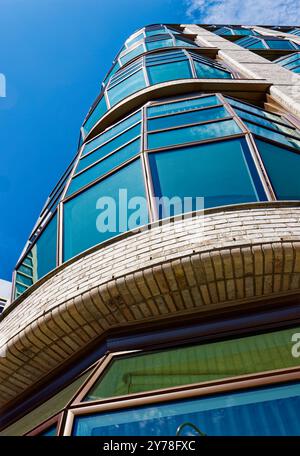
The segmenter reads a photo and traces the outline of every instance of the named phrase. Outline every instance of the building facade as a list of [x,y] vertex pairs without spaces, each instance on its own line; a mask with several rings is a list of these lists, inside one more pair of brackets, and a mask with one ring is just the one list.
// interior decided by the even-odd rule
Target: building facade
[[11,282],[1,279],[0,280],[0,315],[3,311],[5,306],[7,306],[10,304],[11,292]]
[[1,435],[300,435],[300,422],[297,418],[300,402],[300,229],[300,77],[296,70],[300,49],[300,27],[159,24],[144,27],[129,37],[118,54],[102,84],[100,93],[83,122],[77,153],[48,198],[15,269],[13,280],[13,301],[0,317],[1,352],[0,375]]

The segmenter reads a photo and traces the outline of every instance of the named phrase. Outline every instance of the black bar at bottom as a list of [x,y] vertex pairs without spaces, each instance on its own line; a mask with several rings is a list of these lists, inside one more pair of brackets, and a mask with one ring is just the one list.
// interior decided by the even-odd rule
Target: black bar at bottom
[[2,455],[6,451],[12,454],[40,455],[44,453],[51,454],[55,456],[63,454],[81,454],[82,456],[115,455],[130,455],[179,454],[183,455],[188,454],[194,454],[198,456],[211,454],[212,451],[221,451],[228,450],[232,451],[237,450],[241,455],[241,451],[268,450],[272,449],[285,452],[290,449],[295,450],[300,449],[300,437],[188,437],[182,436],[173,438],[167,437],[0,437],[0,446]]

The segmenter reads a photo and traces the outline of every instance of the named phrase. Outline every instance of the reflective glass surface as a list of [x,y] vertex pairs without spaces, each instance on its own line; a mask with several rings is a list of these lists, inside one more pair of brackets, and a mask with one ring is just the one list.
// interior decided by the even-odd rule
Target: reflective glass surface
[[101,161],[90,167],[85,171],[75,176],[72,181],[68,190],[67,194],[70,195],[84,186],[95,180],[131,158],[139,152],[140,152],[140,138],[123,147],[114,153],[101,160]]
[[123,65],[128,62],[135,57],[141,54],[146,51],[145,50],[143,44],[142,44],[138,46],[137,46],[133,49],[125,54],[121,57],[120,56],[120,60],[122,64]]
[[187,99],[189,100],[175,101],[170,103],[157,105],[155,106],[151,106],[147,109],[147,113],[148,117],[156,116],[164,114],[170,114],[187,110],[193,109],[197,109],[203,107],[216,105],[220,103],[219,99],[214,95],[210,96],[198,98]]
[[98,160],[102,158],[116,149],[124,145],[135,138],[140,135],[141,131],[141,125],[140,123],[126,130],[122,133],[104,144],[88,154],[83,156],[80,160],[76,169],[76,173],[84,169],[91,164]]
[[136,113],[108,129],[103,133],[97,136],[92,140],[86,143],[83,148],[82,155],[84,155],[101,145],[128,128],[133,125],[141,119],[141,111],[136,112]]
[[105,113],[107,111],[107,107],[104,96],[102,97],[92,112],[88,117],[83,126],[83,129],[86,136],[89,133],[92,128]]
[[179,79],[192,78],[192,74],[188,60],[181,61],[170,63],[165,63],[162,65],[157,65],[149,66],[147,70],[150,84],[157,84],[162,82],[166,82],[166,81]]
[[128,77],[113,87],[108,89],[108,96],[111,107],[117,103],[131,94],[146,87],[146,84],[143,71],[139,70]]
[[248,121],[249,122],[245,122],[245,123],[248,127],[252,133],[256,134],[264,138],[268,138],[277,142],[293,147],[297,149],[300,149],[300,141],[268,129],[258,125],[256,125]]
[[207,78],[211,78],[220,79],[227,78],[231,79],[232,77],[230,73],[220,69],[214,67],[209,65],[195,61],[194,63],[196,72],[198,78],[203,78],[203,79]]
[[[193,423],[203,433],[209,436],[294,436],[300,435],[300,422],[297,418],[300,405],[300,384],[296,383],[228,393],[211,396],[157,404],[136,408],[125,409],[114,412],[106,412],[87,415],[75,416],[73,430],[73,435],[90,436],[136,436],[140,435],[151,436],[175,436],[179,427],[185,423]],[[186,435],[196,435],[194,430],[190,428],[185,428]]]
[[298,360],[291,355],[291,340],[293,333],[300,333],[300,327],[229,340],[175,348],[139,354],[125,355],[112,361],[85,397],[83,401],[93,401],[111,397],[119,396],[166,388],[198,383],[278,369],[298,366]]
[[49,272],[56,267],[56,256],[57,234],[57,215],[55,214],[35,243],[26,257],[24,261],[17,270],[16,281],[16,297],[23,293],[26,289]]
[[[81,193],[64,204],[64,261],[87,249],[121,233],[142,224],[148,223],[145,217],[145,213],[143,210],[143,219],[136,217],[137,204],[137,200],[130,199],[136,197],[145,197],[144,184],[140,160],[135,161]],[[122,192],[120,196],[119,190],[125,190],[126,196]],[[131,206],[127,206],[129,199],[131,202]]]
[[211,123],[179,128],[171,130],[148,134],[148,149],[152,149],[191,142],[216,138],[240,133],[241,131],[234,120],[225,120]]
[[270,179],[275,190],[277,198],[281,200],[300,200],[300,154],[261,140],[256,140],[256,143]]
[[[170,198],[178,196],[182,199],[186,197],[204,197],[204,207],[211,207],[255,201],[266,198],[251,158],[247,145],[244,140],[236,139],[196,146],[149,154],[149,158],[154,186],[155,195],[160,198],[164,196]],[[160,217],[167,217],[169,208],[163,202],[158,209]],[[178,206],[174,208],[174,213],[181,213],[183,208]]]

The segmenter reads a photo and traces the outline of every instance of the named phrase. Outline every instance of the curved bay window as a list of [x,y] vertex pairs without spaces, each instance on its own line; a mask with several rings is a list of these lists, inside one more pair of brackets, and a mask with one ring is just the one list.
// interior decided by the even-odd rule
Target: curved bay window
[[[167,99],[149,103],[82,145],[71,175],[61,197],[59,215],[61,222],[57,225],[56,216],[44,227],[35,243],[18,264],[16,279],[16,297],[57,265],[109,239],[169,216],[197,210],[194,205],[188,209],[175,203],[171,208],[169,203],[175,195],[181,202],[186,197],[192,198],[193,205],[199,196],[204,198],[204,208],[208,208],[259,201],[276,200],[300,200],[299,174],[300,170],[300,134],[294,125],[283,117],[254,106],[220,94],[194,95],[186,97]],[[102,197],[115,202],[116,216],[114,220],[116,230],[100,230],[98,224]],[[135,205],[126,209],[126,223],[120,223],[120,213],[123,209],[120,191],[126,190],[126,201],[136,201]],[[145,202],[139,217],[133,217],[140,198]],[[56,239],[62,240],[58,250]]]
[[92,111],[88,116],[83,125],[82,130],[83,136],[86,137],[95,125],[108,110],[121,101],[133,94],[147,87],[169,81],[184,79],[232,79],[234,75],[221,64],[214,60],[191,51],[182,49],[178,50],[170,50],[162,52],[157,52],[148,54],[143,57],[138,59],[115,72],[109,79],[105,87]]
[[213,436],[228,435],[299,435],[299,420],[295,419],[299,405],[300,389],[299,378],[299,362],[292,356],[291,347],[292,336],[300,331],[298,327],[288,328],[218,340],[209,341],[162,348],[109,353],[58,393],[0,433],[0,435],[16,435],[20,434],[49,436],[56,435],[100,436],[133,435],[187,435],[196,434]]

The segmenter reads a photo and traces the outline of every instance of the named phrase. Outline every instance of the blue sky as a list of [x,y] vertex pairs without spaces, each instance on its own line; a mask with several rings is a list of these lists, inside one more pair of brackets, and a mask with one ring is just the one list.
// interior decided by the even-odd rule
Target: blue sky
[[[75,153],[81,123],[89,107],[99,92],[100,83],[113,58],[128,35],[143,25],[153,23],[178,23],[215,20],[221,22],[259,22],[280,23],[300,21],[298,11],[293,7],[297,2],[273,0],[271,9],[259,8],[272,0],[261,0],[249,3],[249,11],[244,5],[242,17],[239,8],[240,0],[218,0],[208,1],[198,0],[0,0],[0,46],[0,73],[5,75],[7,87],[7,98],[0,98],[1,163],[0,172],[0,212],[2,219],[0,226],[0,278],[10,279],[13,268],[47,196]],[[270,15],[275,3],[281,12]]]

